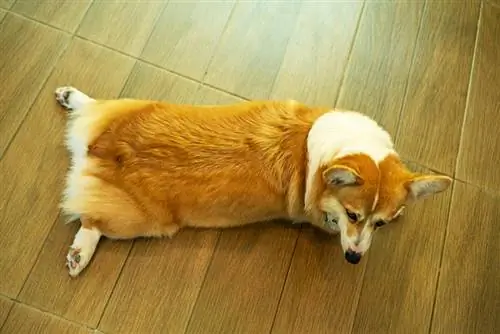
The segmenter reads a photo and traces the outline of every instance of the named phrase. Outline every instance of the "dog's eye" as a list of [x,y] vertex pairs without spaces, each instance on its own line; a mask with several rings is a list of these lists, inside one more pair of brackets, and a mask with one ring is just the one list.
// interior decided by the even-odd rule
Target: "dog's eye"
[[387,223],[386,222],[382,220],[379,220],[375,222],[375,226],[378,228],[383,226]]
[[347,209],[346,208],[346,213],[350,221],[351,220],[353,222],[357,222],[358,220],[358,215],[355,213]]

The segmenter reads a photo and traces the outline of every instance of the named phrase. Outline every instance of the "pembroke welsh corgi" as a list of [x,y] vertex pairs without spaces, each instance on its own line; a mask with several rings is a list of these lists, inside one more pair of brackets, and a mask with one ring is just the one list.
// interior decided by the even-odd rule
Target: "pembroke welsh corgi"
[[293,101],[282,102],[264,101],[222,106],[194,106],[133,99],[95,100],[71,86],[56,89],[56,99],[69,113],[66,145],[71,154],[71,164],[61,209],[74,220],[80,219],[81,225],[67,256],[69,275],[76,276],[89,264],[101,236],[120,239],[153,236],[172,236],[183,227],[222,228],[277,219],[308,222],[330,233],[339,233],[345,259],[351,264],[357,264],[370,245],[374,231],[398,217],[409,202],[443,191],[452,183],[448,176],[414,174],[406,168],[395,151],[390,135],[372,119],[358,112],[312,107]]

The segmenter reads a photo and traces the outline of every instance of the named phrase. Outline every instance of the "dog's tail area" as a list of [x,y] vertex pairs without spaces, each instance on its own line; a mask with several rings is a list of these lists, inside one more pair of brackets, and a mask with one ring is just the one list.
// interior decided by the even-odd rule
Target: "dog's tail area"
[[144,226],[147,222],[147,215],[141,210],[139,206],[127,192],[113,184],[103,180],[96,176],[92,175],[75,175],[71,182],[67,193],[61,205],[62,209],[68,216],[70,220],[76,217],[84,216],[89,217],[98,222],[98,229],[105,235],[118,238],[125,238],[136,235],[138,226]]

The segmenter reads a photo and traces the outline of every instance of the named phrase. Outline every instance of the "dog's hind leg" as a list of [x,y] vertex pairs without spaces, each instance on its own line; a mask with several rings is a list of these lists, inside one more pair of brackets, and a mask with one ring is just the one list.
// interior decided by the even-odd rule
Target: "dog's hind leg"
[[95,225],[93,220],[82,215],[81,220],[81,226],[74,239],[66,258],[70,276],[75,277],[86,267],[92,258],[102,234]]
[[86,104],[96,101],[82,92],[75,88],[70,86],[58,87],[55,92],[56,98],[60,105],[69,110],[77,110],[83,108]]

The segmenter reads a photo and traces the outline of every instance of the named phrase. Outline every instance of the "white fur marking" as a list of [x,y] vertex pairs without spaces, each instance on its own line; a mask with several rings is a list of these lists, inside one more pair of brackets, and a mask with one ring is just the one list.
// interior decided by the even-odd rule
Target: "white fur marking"
[[[95,101],[95,100],[73,87],[66,86],[58,88],[55,92],[57,101],[64,107],[73,110],[69,114],[69,118],[66,130],[66,146],[71,155],[71,166],[67,175],[66,186],[64,193],[66,200],[76,197],[81,188],[81,184],[78,182],[88,163],[87,157],[88,145],[90,141],[90,134],[86,131],[89,120],[84,115],[84,111],[89,104]],[[79,212],[64,212],[73,217],[79,217]]]
[[66,258],[69,270],[69,274],[73,277],[77,276],[88,264],[93,255],[95,251],[100,238],[102,234],[98,230],[94,229],[89,229],[81,227],[77,233],[71,246]]
[[308,173],[306,181],[306,190],[305,195],[306,211],[311,205],[311,200],[310,195],[314,177],[321,165],[335,158],[339,158],[348,155],[360,153],[368,155],[377,164],[390,154],[395,154],[392,140],[389,134],[373,120],[367,116],[357,112],[347,111],[331,111],[319,117],[313,124],[309,132],[307,140],[308,158]]
[[71,110],[77,110],[82,108],[89,103],[96,101],[82,92],[75,88],[70,86],[66,86],[57,88],[55,92],[56,96],[56,100],[65,108]]

